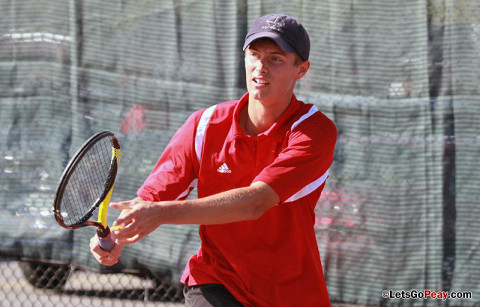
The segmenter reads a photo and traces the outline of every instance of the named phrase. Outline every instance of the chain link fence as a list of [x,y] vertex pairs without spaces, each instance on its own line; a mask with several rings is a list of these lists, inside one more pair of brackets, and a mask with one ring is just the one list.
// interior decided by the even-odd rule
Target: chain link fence
[[[55,264],[36,263],[3,259],[0,263],[0,301],[2,307],[13,307],[22,306],[26,307],[63,306],[81,304],[106,307],[111,306],[119,307],[123,306],[128,307],[140,306],[149,307],[179,307],[184,306],[182,285],[165,280],[161,281],[151,277],[139,277],[135,275],[121,273],[117,274],[101,274],[67,265]],[[332,307],[374,307],[365,305],[341,304],[333,303]]]
[[161,306],[168,307],[183,306],[183,295],[181,285],[167,280],[159,280],[151,276],[139,276],[125,273],[111,274],[101,274],[67,264],[44,263],[21,261],[14,261],[2,260],[0,264],[0,298],[1,306],[61,306],[74,305],[78,303],[86,303],[93,306]]

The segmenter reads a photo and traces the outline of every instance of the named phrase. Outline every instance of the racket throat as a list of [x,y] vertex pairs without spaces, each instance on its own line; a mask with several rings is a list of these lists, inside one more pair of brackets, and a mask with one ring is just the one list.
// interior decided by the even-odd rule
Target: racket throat
[[109,227],[106,227],[102,228],[98,227],[97,230],[97,236],[101,239],[103,239],[109,237],[111,233]]

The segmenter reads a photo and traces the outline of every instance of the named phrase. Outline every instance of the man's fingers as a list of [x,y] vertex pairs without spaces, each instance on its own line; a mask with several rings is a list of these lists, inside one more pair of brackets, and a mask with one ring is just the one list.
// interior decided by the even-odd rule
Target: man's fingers
[[135,220],[129,219],[131,218],[126,217],[125,219],[120,219],[116,221],[115,221],[114,225],[116,226],[120,226],[122,228],[117,228],[115,229],[116,233],[116,237],[119,242],[123,243],[124,244],[122,245],[134,243],[130,240],[138,234],[139,230],[139,223]]
[[121,229],[126,230],[126,228],[131,227],[131,224],[133,224],[135,220],[133,218],[130,214],[126,213],[128,214],[121,214],[119,218],[115,221],[114,222],[112,226],[115,227],[117,227]]
[[124,227],[120,228],[115,228],[113,231],[115,232],[116,244],[125,245],[132,244],[140,240],[149,233],[143,230],[139,221],[135,220],[129,224]]
[[114,232],[116,239],[115,243],[122,245],[132,244],[140,240],[154,230],[158,226],[154,217],[155,207],[152,203],[144,200],[139,197],[129,201],[124,201],[116,203],[112,203],[112,207],[116,209],[122,209],[121,214],[113,224],[112,229]]
[[126,201],[114,202],[110,203],[110,207],[117,209],[131,209],[135,207],[139,202],[143,201],[143,199],[139,197]]
[[116,202],[110,204],[110,207],[116,209],[122,209],[120,210],[127,209],[132,209],[134,205],[130,202],[132,201],[123,201],[114,203]]
[[130,224],[134,221],[134,209],[135,205],[131,202],[127,201],[123,202],[122,202],[111,204],[111,207],[117,209],[121,209],[123,210],[120,215],[117,219],[113,224],[113,226],[118,227],[124,228]]

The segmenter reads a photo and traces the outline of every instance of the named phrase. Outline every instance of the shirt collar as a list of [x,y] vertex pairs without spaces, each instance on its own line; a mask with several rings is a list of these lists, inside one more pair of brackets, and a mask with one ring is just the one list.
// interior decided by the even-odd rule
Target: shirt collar
[[[293,93],[291,101],[288,107],[271,127],[266,131],[259,135],[265,135],[282,142],[286,130],[291,129],[289,124],[294,115],[298,112],[301,107],[301,102],[297,100],[296,96]],[[239,123],[239,118],[240,112],[245,105],[248,101],[249,95],[247,92],[239,101],[235,107],[234,114],[234,121],[231,128],[230,133],[230,138],[235,139],[249,137],[242,129]]]

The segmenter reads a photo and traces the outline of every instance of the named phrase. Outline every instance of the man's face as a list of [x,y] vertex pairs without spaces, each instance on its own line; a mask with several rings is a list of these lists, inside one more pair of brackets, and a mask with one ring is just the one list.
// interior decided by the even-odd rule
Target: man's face
[[296,81],[302,77],[308,69],[309,65],[308,60],[299,65],[295,65],[296,55],[293,53],[285,53],[273,40],[267,39],[258,39],[253,42],[246,48],[245,53],[246,82],[248,91],[251,99],[259,100],[264,104],[278,103],[284,99],[290,101]]

